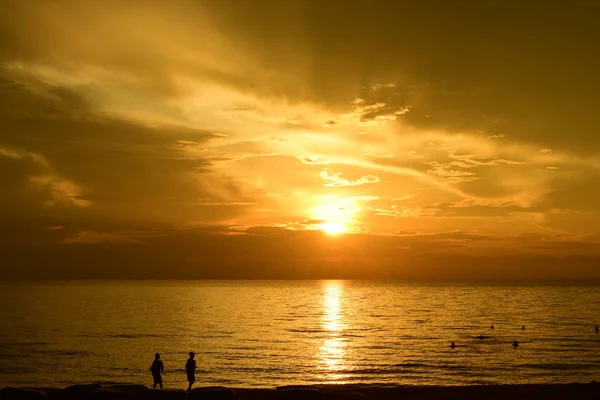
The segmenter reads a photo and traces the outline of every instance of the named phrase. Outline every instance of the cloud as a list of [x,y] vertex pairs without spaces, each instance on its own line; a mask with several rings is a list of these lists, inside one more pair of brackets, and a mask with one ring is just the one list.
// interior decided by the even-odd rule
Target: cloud
[[468,171],[464,171],[451,168],[452,164],[445,165],[434,161],[426,162],[433,167],[427,171],[427,173],[439,176],[450,182],[465,182],[474,180],[478,179],[475,173]]
[[[373,271],[372,277],[420,275],[417,266],[428,265],[422,276],[435,277],[440,271],[431,259],[438,256],[455,276],[488,276],[475,265],[482,261],[502,277],[501,264],[533,257],[532,276],[540,276],[547,261],[549,274],[560,275],[556,265],[568,261],[580,266],[576,275],[592,275],[594,234],[600,222],[596,189],[600,171],[597,109],[600,62],[591,51],[598,28],[592,3],[510,4],[441,2],[433,9],[423,2],[294,2],[202,1],[165,2],[156,0],[84,4],[78,1],[6,0],[0,21],[0,221],[7,231],[12,265],[22,266],[57,256],[51,269],[56,276],[76,276],[83,259],[115,266],[98,272],[104,276],[135,276],[164,274],[158,264],[173,261],[179,266],[172,276],[245,276],[240,266],[248,265],[254,276],[297,276],[309,275],[312,267],[328,261],[330,277],[338,274],[330,260],[350,265],[350,277]],[[335,241],[312,230],[332,215],[343,220],[352,234]],[[518,234],[547,234],[534,240]],[[396,237],[396,231],[419,233]]]
[[337,173],[331,172],[327,170],[323,170],[319,174],[322,179],[327,182],[323,185],[326,187],[351,186],[358,186],[371,183],[377,183],[381,181],[377,176],[371,175],[366,175],[359,178],[355,180],[349,180],[342,177],[341,173]]
[[436,215],[436,209],[430,208],[421,208],[399,207],[393,204],[390,209],[380,208],[369,208],[370,211],[374,212],[375,215],[384,216],[389,216],[399,218],[414,218],[431,217]]
[[12,150],[0,147],[0,156],[1,156],[15,160],[19,160],[23,158],[23,156],[17,152],[16,152]]
[[[141,122],[123,119],[94,110],[91,102],[79,92],[67,87],[48,84],[33,77],[17,77],[7,72],[0,81],[0,98],[5,106],[0,114],[0,121],[5,129],[0,132],[0,161],[8,166],[0,176],[5,185],[4,212],[15,215],[39,215],[45,207],[70,206],[88,210],[88,214],[99,215],[112,219],[126,218],[142,218],[179,220],[199,218],[202,214],[209,218],[221,218],[232,213],[230,203],[253,203],[248,190],[239,188],[239,183],[213,170],[211,155],[202,147],[216,137],[210,131],[174,124],[147,125]],[[200,198],[210,198],[213,203],[223,203],[222,209],[211,215],[194,204]],[[15,168],[21,168],[17,174]]]
[[333,161],[323,160],[321,157],[317,156],[299,156],[298,158],[302,163],[312,165],[326,165],[335,163]]
[[62,243],[69,244],[126,244],[139,243],[142,239],[147,238],[160,236],[160,234],[153,232],[104,232],[80,231],[74,235],[64,239]]
[[[469,280],[484,279],[503,280],[575,278],[600,278],[596,263],[599,259],[597,238],[587,237],[532,236],[523,242],[520,237],[491,237],[476,231],[451,231],[432,234],[405,232],[383,237],[365,234],[339,236],[332,238],[319,231],[286,229],[281,227],[257,226],[240,230],[233,227],[215,225],[183,229],[163,229],[160,235],[153,230],[135,231],[82,231],[46,230],[37,242],[44,243],[61,237],[62,243],[51,247],[41,244],[35,246],[36,251],[22,252],[18,248],[2,246],[5,267],[0,272],[0,278],[34,277],[38,279],[53,278],[128,278],[142,276],[152,278],[298,278],[309,279],[332,278],[377,278],[451,280]],[[564,262],[569,262],[569,272],[563,268]],[[218,254],[210,249],[220,248]],[[513,253],[505,254],[510,247]]]
[[481,166],[482,165],[498,165],[502,164],[521,165],[528,163],[525,161],[520,161],[501,159],[503,158],[492,159],[482,156],[470,154],[449,154],[450,158],[457,160],[462,163],[461,165]]
[[40,212],[47,207],[53,208],[58,207],[78,207],[83,208],[91,206],[91,202],[81,198],[82,189],[71,180],[66,179],[56,172],[50,163],[42,155],[15,148],[0,147],[0,164],[3,168],[0,174],[0,184],[3,188],[3,199],[0,203],[2,207],[0,214],[8,215],[12,212],[22,207],[22,211],[31,212],[36,209]]
[[76,185],[69,181],[52,176],[37,176],[30,179],[31,182],[47,191],[51,196],[51,200],[46,203],[46,204],[51,206],[60,203],[66,203],[78,207],[90,207],[93,203],[81,198],[81,190]]
[[396,120],[400,116],[409,112],[410,107],[404,106],[391,105],[381,102],[372,102],[358,97],[353,103],[355,105],[354,112],[358,119],[358,126],[364,127],[369,126],[375,126],[386,125],[388,122]]

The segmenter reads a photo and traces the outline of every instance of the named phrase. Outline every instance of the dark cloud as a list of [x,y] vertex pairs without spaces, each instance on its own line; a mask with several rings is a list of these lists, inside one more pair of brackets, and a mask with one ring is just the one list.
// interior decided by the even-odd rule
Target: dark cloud
[[541,202],[545,205],[550,205],[559,208],[567,209],[573,211],[589,212],[592,211],[600,211],[600,183],[600,171],[589,170],[585,175],[577,176],[570,176],[568,181],[563,182],[545,195]]
[[[315,101],[330,109],[348,110],[356,97],[386,105],[360,117],[367,121],[383,110],[387,115],[410,105],[410,111],[401,117],[404,122],[423,128],[440,128],[453,132],[482,130],[486,132],[506,134],[509,139],[540,142],[550,146],[559,144],[585,152],[596,152],[599,125],[594,112],[598,107],[599,63],[593,52],[600,30],[594,18],[600,7],[595,1],[551,1],[544,4],[491,1],[442,1],[434,3],[415,1],[329,1],[325,3],[298,0],[275,4],[268,0],[252,2],[233,0],[226,3],[208,0],[199,2],[184,1],[174,4],[152,1],[86,5],[74,2],[36,2],[37,6],[14,1],[7,2],[12,18],[3,20],[3,52],[5,60],[49,64],[72,70],[93,66],[108,70],[114,79],[132,80],[126,77],[137,76],[136,83],[150,93],[174,95],[191,90],[177,78],[185,76],[211,80],[263,96],[279,96],[290,100]],[[208,52],[220,67],[189,54]],[[146,35],[132,35],[133,31],[145,31]]]
[[[90,102],[79,93],[64,87],[48,85],[38,80],[20,81],[5,77],[0,80],[0,97],[2,103],[0,141],[0,181],[3,187],[2,206],[3,215],[22,215],[25,219],[45,213],[72,212],[78,214],[103,215],[107,218],[153,218],[176,221],[183,218],[217,220],[241,211],[230,206],[214,207],[210,212],[193,204],[201,199],[216,201],[252,201],[235,180],[215,173],[211,167],[212,161],[208,155],[202,156],[201,144],[215,138],[209,131],[173,126],[153,127],[127,120],[110,117],[94,111]],[[192,154],[184,151],[189,145],[198,150]]]
[[[218,2],[209,2],[215,16],[235,38],[258,53],[264,64],[285,72],[296,60],[285,50],[266,53],[287,43],[304,59],[301,83],[316,99],[344,108],[356,96],[383,103],[382,110],[394,110],[409,105],[411,111],[402,116],[402,121],[420,128],[443,129],[452,132],[483,130],[492,134],[503,133],[511,140],[533,141],[551,146],[560,145],[586,153],[597,153],[599,124],[594,112],[600,105],[596,94],[600,87],[600,81],[596,72],[600,65],[592,50],[600,35],[600,31],[592,16],[599,11],[598,3],[589,1],[529,3],[486,1],[394,2],[293,2],[285,8],[272,7],[269,1],[249,4],[241,1],[233,12],[225,12]],[[392,82],[397,86],[377,93],[371,90],[372,84]],[[367,119],[373,117],[372,113],[362,116]]]
[[511,202],[503,204],[485,205],[480,205],[464,203],[442,203],[424,208],[428,209],[432,209],[437,217],[471,218],[475,217],[484,218],[499,218],[513,216],[516,214],[541,213],[553,211],[549,208],[520,206]]
[[5,149],[2,153],[0,150],[0,184],[3,193],[0,197],[0,215],[5,215],[10,214],[19,207],[30,208],[32,206],[32,198],[35,198],[42,203],[49,201],[51,197],[50,193],[44,191],[43,188],[36,187],[28,181],[30,177],[39,176],[45,172],[44,166],[30,154]]
[[[491,238],[471,232],[452,232],[429,235],[407,233],[397,236],[351,235],[332,238],[319,231],[297,231],[268,227],[255,227],[246,231],[224,226],[208,226],[189,229],[160,229],[163,234],[156,234],[157,229],[106,231],[97,232],[66,229],[35,230],[34,245],[23,247],[20,243],[2,244],[3,263],[0,278],[33,278],[39,279],[58,278],[174,278],[263,278],[268,279],[311,278],[380,278],[446,280],[463,280],[483,279],[502,280],[580,278],[600,278],[600,271],[597,267],[599,254],[590,241],[578,241],[571,238],[529,238],[521,247],[529,252],[521,255],[502,255],[503,251],[491,248],[483,251],[474,250],[467,244],[475,242],[497,243]],[[549,243],[576,249],[580,255],[567,257],[555,254]],[[17,234],[25,234],[31,231],[21,227]],[[569,272],[564,270],[563,262],[570,262]]]

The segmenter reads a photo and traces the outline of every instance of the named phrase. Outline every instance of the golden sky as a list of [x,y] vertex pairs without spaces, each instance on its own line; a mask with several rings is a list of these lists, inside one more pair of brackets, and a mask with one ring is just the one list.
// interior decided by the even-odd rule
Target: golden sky
[[600,107],[599,2],[589,1],[495,1],[163,0],[4,0],[0,21],[0,203],[2,278],[102,277],[161,278],[242,277],[336,277],[442,279],[600,278],[600,121],[595,114]]

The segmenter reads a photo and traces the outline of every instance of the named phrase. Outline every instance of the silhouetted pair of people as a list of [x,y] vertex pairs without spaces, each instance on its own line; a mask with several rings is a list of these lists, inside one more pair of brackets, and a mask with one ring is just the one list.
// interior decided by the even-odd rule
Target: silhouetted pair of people
[[[155,358],[150,368],[153,378],[153,389],[158,385],[160,389],[163,389],[162,375],[165,374],[163,361],[159,359],[161,358],[159,353],[155,353]],[[185,366],[188,384],[187,392],[191,391],[192,386],[195,382],[195,371],[197,367],[195,359],[195,353],[190,351],[189,356]]]

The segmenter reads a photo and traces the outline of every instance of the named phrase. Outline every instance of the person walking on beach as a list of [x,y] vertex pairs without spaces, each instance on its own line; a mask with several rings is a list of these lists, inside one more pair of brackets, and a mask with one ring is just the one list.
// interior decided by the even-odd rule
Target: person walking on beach
[[190,392],[193,384],[195,381],[195,379],[196,361],[194,360],[195,354],[194,352],[190,352],[189,357],[186,363],[186,368],[187,378],[189,385],[187,391]]
[[150,368],[153,378],[153,388],[155,389],[158,383],[160,389],[163,389],[163,385],[162,378],[161,374],[164,374],[164,366],[163,361],[160,360],[160,354],[155,352],[155,358]]

